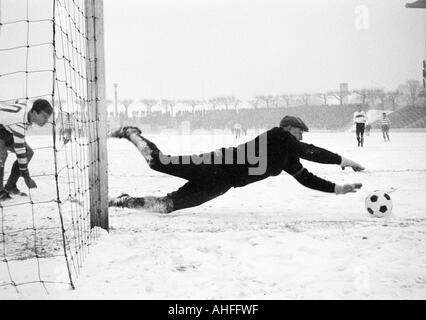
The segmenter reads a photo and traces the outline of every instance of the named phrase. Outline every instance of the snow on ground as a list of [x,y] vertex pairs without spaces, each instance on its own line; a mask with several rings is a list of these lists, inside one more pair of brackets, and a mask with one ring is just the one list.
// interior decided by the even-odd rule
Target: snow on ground
[[[424,193],[426,186],[426,132],[391,132],[391,143],[383,142],[380,132],[373,131],[366,139],[364,148],[358,148],[354,133],[305,133],[305,141],[325,148],[360,162],[368,168],[365,172],[357,173],[334,166],[304,162],[305,167],[317,175],[338,183],[363,182],[363,188],[357,193],[339,196],[306,189],[285,173],[245,187],[231,190],[224,195],[201,206],[164,215],[143,211],[112,208],[110,212],[110,233],[99,231],[99,239],[92,245],[76,283],[76,291],[60,285],[49,286],[49,296],[35,284],[22,287],[18,295],[12,287],[0,288],[0,299],[284,299],[426,299],[426,215]],[[133,145],[124,140],[109,140],[109,177],[110,195],[115,196],[123,192],[133,195],[163,195],[180,187],[185,180],[164,175],[149,169]],[[231,135],[146,135],[166,153],[175,154],[197,153],[236,143]],[[392,216],[385,219],[371,218],[364,207],[364,198],[375,189],[390,190],[394,205]],[[62,259],[56,259],[47,267],[56,279],[67,279]],[[22,270],[30,270],[22,265]]]

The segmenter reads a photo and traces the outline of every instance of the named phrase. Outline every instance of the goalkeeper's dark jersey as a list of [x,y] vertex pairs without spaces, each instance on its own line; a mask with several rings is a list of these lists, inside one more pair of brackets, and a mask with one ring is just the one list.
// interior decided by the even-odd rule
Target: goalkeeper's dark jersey
[[[334,192],[335,184],[320,178],[314,175],[304,168],[300,162],[300,158],[318,163],[331,164],[341,164],[341,156],[324,149],[315,146],[311,144],[307,144],[299,141],[288,132],[279,127],[275,127],[246,143],[233,148],[221,149],[222,155],[231,152],[236,160],[241,154],[241,150],[245,150],[246,161],[238,163],[224,164],[224,171],[225,175],[221,177],[235,187],[241,187],[254,182],[259,181],[271,176],[277,176],[283,171],[287,172],[303,185],[309,188],[325,192]],[[259,163],[253,163],[254,158],[249,156],[250,150],[254,150],[259,162],[266,161],[266,166],[264,172],[260,174],[253,174],[253,168],[261,172]],[[263,147],[264,160],[262,156],[262,143],[266,143],[266,151]],[[248,169],[252,170],[251,174]]]

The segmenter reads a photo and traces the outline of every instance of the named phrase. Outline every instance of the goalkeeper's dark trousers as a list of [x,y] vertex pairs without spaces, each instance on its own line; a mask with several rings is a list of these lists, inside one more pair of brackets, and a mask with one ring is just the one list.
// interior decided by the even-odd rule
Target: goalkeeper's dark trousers
[[[174,156],[164,155],[155,144],[140,135],[133,134],[132,139],[127,139],[135,144],[138,149],[144,157],[151,169],[170,175],[188,180],[182,187],[175,191],[167,194],[165,197],[159,197],[155,199],[163,205],[165,213],[197,206],[226,193],[232,186],[223,171],[223,166],[213,164],[216,154],[214,152],[202,155],[197,159],[211,157],[211,163],[194,163],[190,157],[182,156]],[[139,203],[144,203],[144,199],[140,198]],[[144,143],[135,143],[138,140]]]

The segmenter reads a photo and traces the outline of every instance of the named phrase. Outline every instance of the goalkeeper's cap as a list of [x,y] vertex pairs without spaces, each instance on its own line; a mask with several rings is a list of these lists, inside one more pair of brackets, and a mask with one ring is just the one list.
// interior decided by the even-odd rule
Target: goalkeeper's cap
[[309,129],[305,123],[298,117],[294,116],[285,116],[280,122],[280,127],[283,128],[290,126],[299,128],[304,131],[308,132],[309,130]]

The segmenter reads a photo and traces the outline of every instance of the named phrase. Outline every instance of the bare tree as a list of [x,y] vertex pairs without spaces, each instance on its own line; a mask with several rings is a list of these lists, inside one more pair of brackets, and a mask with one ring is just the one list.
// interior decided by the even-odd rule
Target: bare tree
[[163,99],[162,102],[165,106],[166,113],[170,113],[171,117],[173,115],[174,107],[178,101],[174,100]]
[[197,106],[201,104],[201,100],[191,99],[189,100],[184,100],[183,103],[184,103],[191,106],[192,110],[192,113],[196,113],[195,112],[196,105]]
[[214,98],[210,98],[208,101],[210,105],[211,105],[213,110],[217,109],[216,108],[220,103],[220,99],[217,97],[213,97]]
[[379,89],[375,88],[373,89],[369,89],[369,94],[368,99],[370,107],[371,108],[375,108],[377,104],[377,100],[380,100],[384,93],[382,89]]
[[360,101],[362,105],[362,106],[366,106],[370,95],[371,90],[369,89],[361,89],[357,90],[353,90],[353,93],[357,94],[359,97]]
[[387,93],[387,98],[392,104],[392,110],[395,111],[396,109],[396,103],[397,99],[401,96],[401,92],[397,90],[393,91],[391,91]]
[[287,109],[288,108],[289,108],[291,102],[294,96],[295,95],[289,94],[283,94],[279,96],[281,97],[280,98],[285,101]]
[[223,97],[218,97],[216,98],[218,102],[218,104],[225,105],[226,110],[230,109],[229,108],[229,106],[232,102],[233,97],[221,96]]
[[140,102],[144,105],[145,105],[147,110],[147,114],[150,114],[152,112],[152,108],[157,102],[157,100],[153,99],[141,99]]
[[387,94],[384,90],[380,89],[378,89],[375,93],[376,96],[378,100],[380,100],[381,109],[384,110],[385,108],[385,103],[387,99]]
[[242,101],[232,96],[228,97],[227,98],[227,102],[228,104],[233,106],[236,112],[238,106],[241,102]]
[[302,101],[305,106],[308,106],[309,104],[309,100],[311,96],[309,93],[305,93],[301,95]]
[[348,92],[338,90],[340,91],[334,91],[330,92],[330,96],[334,97],[334,98],[338,99],[340,106],[342,106],[344,105],[344,101],[347,96],[348,96]]
[[260,96],[256,96],[256,99],[260,100],[264,102],[265,102],[266,106],[267,109],[268,107],[268,110],[273,102],[274,98],[272,95],[258,95]]
[[124,99],[119,101],[121,102],[119,103],[122,103],[125,109],[125,113],[124,116],[126,120],[128,117],[128,110],[130,106],[133,102],[132,100],[128,99]]
[[410,79],[405,82],[405,83],[400,85],[398,88],[399,91],[401,91],[403,97],[405,98],[409,105],[414,106],[415,106],[418,96],[422,89],[422,87],[420,81],[414,79]]
[[276,107],[274,108],[279,108],[280,106],[280,104],[281,100],[280,95],[277,95],[273,96],[273,101],[272,101],[274,106]]
[[316,94],[315,93],[315,97],[319,99],[320,101],[321,99],[321,101],[324,106],[328,106],[328,99],[330,96],[331,95],[330,92],[321,92]]
[[256,110],[261,101],[257,98],[253,99],[252,99],[247,102],[252,105],[254,108]]

